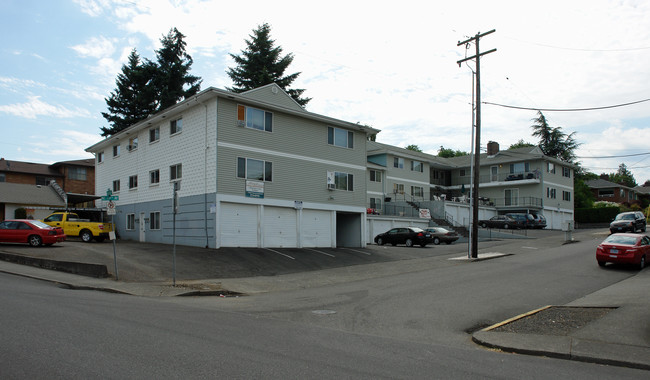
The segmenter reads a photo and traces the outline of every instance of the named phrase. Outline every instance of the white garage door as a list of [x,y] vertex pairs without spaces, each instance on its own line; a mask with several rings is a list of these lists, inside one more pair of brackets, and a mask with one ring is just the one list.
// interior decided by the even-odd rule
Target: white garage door
[[264,247],[282,247],[293,248],[297,247],[297,214],[296,210],[292,208],[270,207],[264,207],[264,214],[263,225]]
[[332,247],[332,237],[333,233],[331,229],[332,222],[331,224],[332,212],[330,211],[312,210],[303,210],[302,213],[301,233],[302,245],[304,247]]
[[369,226],[368,231],[369,234],[368,239],[368,243],[374,243],[374,237],[379,234],[387,231],[393,228],[393,222],[389,220],[384,220],[368,219]]
[[219,226],[220,228],[221,246],[226,247],[258,247],[258,206],[252,205],[229,203],[221,203]]

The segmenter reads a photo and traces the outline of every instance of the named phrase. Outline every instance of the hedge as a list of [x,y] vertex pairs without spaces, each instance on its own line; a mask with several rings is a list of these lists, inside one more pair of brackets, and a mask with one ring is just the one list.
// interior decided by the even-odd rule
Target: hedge
[[578,223],[607,223],[611,222],[620,211],[620,207],[600,207],[598,208],[584,208],[575,210],[575,221]]

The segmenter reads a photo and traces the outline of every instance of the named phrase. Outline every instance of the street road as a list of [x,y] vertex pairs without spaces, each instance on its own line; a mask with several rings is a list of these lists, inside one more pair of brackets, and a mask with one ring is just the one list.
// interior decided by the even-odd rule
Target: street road
[[594,249],[600,238],[594,238],[547,251],[541,242],[533,240],[496,246],[492,250],[514,255],[491,260],[471,263],[447,260],[457,254],[441,255],[434,265],[411,272],[335,285],[233,298],[206,297],[153,299],[96,292],[64,289],[52,284],[0,273],[2,341],[0,348],[0,369],[2,379],[25,378],[185,378],[503,378],[508,379],[563,378],[582,379],[605,378],[647,378],[647,371],[495,352],[474,345],[465,330],[499,321],[544,305],[567,303],[635,274],[634,270],[616,268],[601,270],[594,261]]

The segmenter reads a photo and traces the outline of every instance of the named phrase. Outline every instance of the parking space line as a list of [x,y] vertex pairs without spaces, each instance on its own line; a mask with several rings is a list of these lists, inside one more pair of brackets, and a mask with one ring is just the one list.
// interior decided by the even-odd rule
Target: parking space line
[[269,248],[265,248],[265,249],[270,251],[281,255],[291,259],[294,260],[295,260],[295,258],[291,256],[275,250]]
[[367,255],[371,255],[371,253],[361,251],[348,248],[343,248],[354,252],[356,252],[361,253]]
[[334,255],[321,251],[315,249],[307,248],[305,249],[310,250],[327,256],[334,257],[335,257]]

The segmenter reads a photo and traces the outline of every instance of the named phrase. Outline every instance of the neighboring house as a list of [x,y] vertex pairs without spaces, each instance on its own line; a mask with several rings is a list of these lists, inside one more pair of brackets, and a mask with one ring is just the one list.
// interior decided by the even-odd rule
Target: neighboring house
[[64,208],[66,204],[64,200],[53,186],[46,186],[31,184],[27,184],[4,182],[0,182],[0,221],[15,218],[15,211],[19,208],[25,208],[28,218],[33,219],[42,219],[51,213],[50,208]]
[[86,159],[58,162],[51,165],[17,161],[10,161],[3,158],[0,161],[0,182],[46,186],[52,181],[55,181],[62,191],[66,193],[67,204],[71,207],[92,205],[92,202],[98,198],[94,196],[95,188],[95,168],[93,159]]
[[[379,130],[306,111],[278,86],[271,84],[248,92],[237,94],[211,87],[86,149],[96,156],[96,192],[103,195],[108,187],[118,196],[116,222],[121,238],[150,242],[171,243],[175,231],[177,244],[211,247],[363,247],[366,242],[366,139]],[[172,202],[176,182],[180,187],[175,229]]]
[[636,188],[632,188],[600,178],[599,179],[591,180],[585,182],[592,192],[596,201],[605,201],[619,203],[636,203],[639,199],[639,195],[645,193]]
[[[560,229],[564,221],[573,220],[573,176],[574,166],[544,155],[538,146],[501,151],[497,142],[489,142],[487,154],[480,154],[479,195],[482,217],[497,213],[502,214],[510,212],[540,212],[546,217],[549,228]],[[368,142],[368,184],[367,206],[373,210],[380,199],[395,201],[402,200],[416,202],[438,201],[426,204],[437,218],[447,219],[451,216],[455,223],[467,226],[469,222],[469,206],[459,207],[460,204],[468,204],[471,182],[471,156],[456,157],[447,159],[374,142]],[[382,211],[392,213],[391,205],[384,202]],[[385,183],[373,183],[373,178],[377,178],[380,172]],[[422,170],[412,170],[422,165]]]

